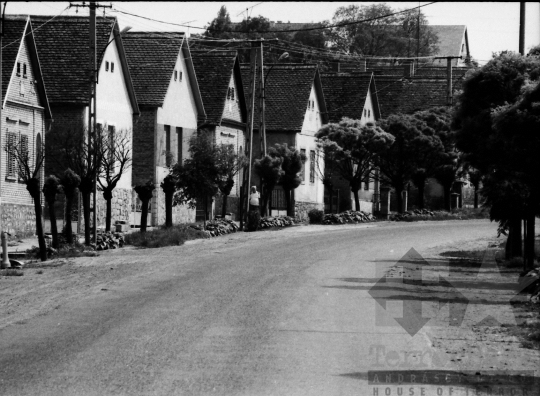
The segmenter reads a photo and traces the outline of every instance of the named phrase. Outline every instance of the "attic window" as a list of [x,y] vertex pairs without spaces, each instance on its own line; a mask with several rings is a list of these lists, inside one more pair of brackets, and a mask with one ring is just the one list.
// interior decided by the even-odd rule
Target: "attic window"
[[174,81],[177,81],[178,77],[178,71],[176,70],[174,70]]
[[105,63],[105,70],[106,72],[109,71],[109,63],[107,60]]
[[17,76],[20,76],[21,74],[21,63],[19,62],[17,62]]
[[182,80],[183,74],[180,70],[179,75],[179,82],[183,81]]
[[371,117],[370,110],[368,110],[368,117]]
[[235,98],[235,94],[234,87],[229,88],[231,89],[231,100],[233,100],[234,102]]
[[27,78],[27,66],[25,62],[23,65],[23,78]]
[[110,67],[111,73],[115,72],[114,71],[114,62],[111,62]]

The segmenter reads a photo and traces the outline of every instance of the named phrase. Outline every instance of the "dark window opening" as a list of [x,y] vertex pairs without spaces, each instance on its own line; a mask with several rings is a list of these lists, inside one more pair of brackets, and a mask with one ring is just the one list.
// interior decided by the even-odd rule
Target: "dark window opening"
[[115,72],[114,71],[114,62],[111,62],[110,67],[111,73]]
[[316,164],[315,157],[315,152],[316,151],[312,150],[310,152],[310,183],[315,183],[315,162]]
[[177,81],[178,77],[178,72],[176,69],[174,72],[174,81]]
[[179,80],[181,83],[182,79],[183,73],[180,71],[179,74]]
[[165,152],[166,165],[167,167],[171,166],[172,162],[171,153],[171,128],[168,124],[164,126],[165,132],[165,143],[166,149],[165,147],[166,154]]
[[178,163],[182,164],[183,160],[183,128],[181,127],[176,127],[177,139],[178,144],[177,151],[177,159]]
[[23,65],[23,78],[27,78],[27,66],[25,62]]
[[21,74],[21,63],[19,62],[17,62],[17,76],[20,76]]
[[105,63],[105,70],[106,72],[109,71],[109,63],[107,60]]
[[[305,164],[303,164],[302,169],[301,177],[302,181],[302,184],[305,180]],[[300,150],[304,157],[305,159],[306,150],[304,149],[302,149]]]

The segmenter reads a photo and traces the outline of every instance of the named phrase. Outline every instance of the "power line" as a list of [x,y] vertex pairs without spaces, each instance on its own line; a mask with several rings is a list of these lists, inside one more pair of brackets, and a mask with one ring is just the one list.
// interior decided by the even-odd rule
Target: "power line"
[[[431,2],[429,3],[412,8],[380,16],[357,21],[344,22],[332,25],[321,26],[315,27],[298,29],[278,30],[259,31],[247,32],[248,33],[284,33],[306,31],[320,30],[338,27],[340,27],[369,22],[386,18],[404,13],[437,3],[438,2]],[[247,33],[245,32],[230,30],[226,31],[194,26],[183,24],[179,24],[171,22],[163,21],[139,15],[113,8],[113,11],[137,17],[155,22],[176,26],[204,30],[212,32],[229,33]]]

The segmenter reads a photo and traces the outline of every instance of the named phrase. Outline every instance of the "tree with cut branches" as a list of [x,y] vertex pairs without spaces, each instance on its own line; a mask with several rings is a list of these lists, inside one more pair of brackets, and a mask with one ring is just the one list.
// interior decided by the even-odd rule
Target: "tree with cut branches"
[[331,214],[333,212],[334,177],[339,174],[339,168],[338,155],[340,148],[336,142],[331,140],[326,135],[317,140],[317,148],[319,157],[323,160],[317,162],[317,173],[320,180],[328,191],[329,199],[329,208]]
[[87,139],[88,135],[86,129],[72,129],[60,127],[52,130],[47,134],[46,145],[47,159],[55,163],[61,169],[71,168],[80,178],[79,190],[82,196],[84,223],[85,244],[89,245],[91,241],[90,212],[90,208],[91,194],[93,193],[94,179],[98,174],[101,167],[102,160],[101,156],[102,150],[98,147],[101,142],[100,139],[93,140],[89,143]]
[[49,215],[51,226],[52,244],[53,248],[58,249],[58,234],[56,220],[56,215],[54,206],[56,201],[57,195],[62,192],[62,187],[59,180],[56,176],[52,175],[45,179],[44,185],[42,190],[49,209]]
[[272,192],[282,176],[284,172],[281,166],[283,162],[283,158],[279,157],[274,157],[270,155],[266,155],[265,157],[254,161],[254,168],[261,180],[262,189],[261,194],[261,199],[262,203],[259,208],[261,216],[265,216],[267,213],[267,209],[270,196]]
[[68,244],[73,244],[72,217],[72,208],[76,193],[82,179],[72,170],[68,168],[60,176],[60,182],[66,199],[65,208],[65,228],[64,233],[66,240]]
[[100,142],[97,146],[97,150],[99,150],[98,157],[101,161],[100,162],[98,182],[104,198],[106,201],[106,231],[111,231],[112,205],[113,192],[121,178],[130,168],[132,161],[132,150],[131,135],[130,131],[124,130],[115,131],[110,129],[105,125],[99,136]]
[[33,200],[36,220],[36,233],[38,240],[41,261],[47,261],[47,249],[43,230],[42,217],[41,194],[41,178],[45,156],[45,146],[42,144],[35,147],[35,157],[30,154],[28,146],[28,140],[18,137],[14,137],[6,142],[4,149],[8,157],[11,157],[17,164],[19,179],[24,182],[26,188]]

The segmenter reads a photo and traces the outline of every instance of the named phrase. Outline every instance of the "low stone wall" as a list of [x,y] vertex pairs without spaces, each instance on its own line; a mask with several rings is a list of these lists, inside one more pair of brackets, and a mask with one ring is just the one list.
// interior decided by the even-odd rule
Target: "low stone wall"
[[[153,192],[152,205],[152,224],[155,226],[165,225],[166,219],[165,194],[163,190],[159,185]],[[182,224],[195,222],[195,218],[196,210],[190,208],[186,205],[173,206],[172,212],[173,218],[173,224]]]
[[9,232],[13,238],[15,235],[19,237],[26,237],[35,235],[36,225],[36,219],[34,205],[13,204],[9,203],[2,203],[0,206],[0,230]]
[[[112,213],[111,224],[113,228],[116,221],[125,221],[128,225],[130,222],[130,215],[132,203],[132,193],[131,189],[117,188],[113,190],[112,206],[111,215]],[[98,191],[97,200],[97,219],[98,227],[105,227],[106,219],[106,202],[103,196],[102,192]]]
[[[233,219],[239,221],[239,213],[240,213],[239,209],[240,201],[239,197],[235,196],[229,196],[227,200],[227,204],[226,213],[233,213]],[[219,195],[215,197],[215,215],[222,215],[223,196]]]
[[300,222],[309,221],[308,213],[310,210],[315,209],[324,210],[324,204],[322,203],[305,202],[299,201],[295,201],[295,221]]

